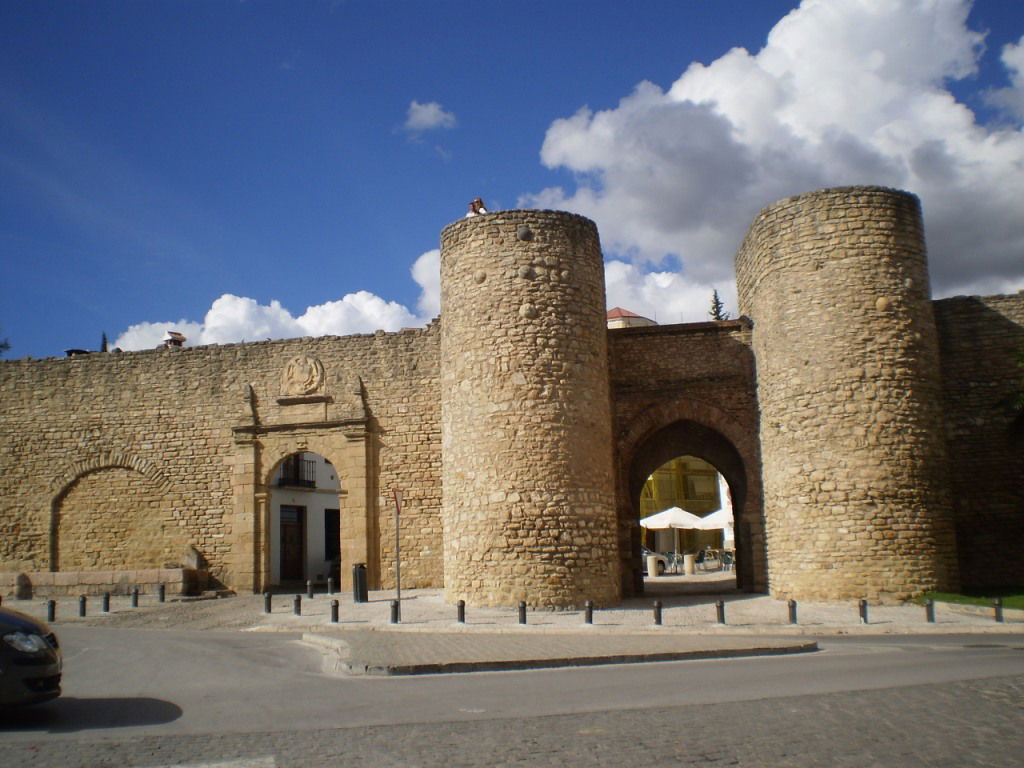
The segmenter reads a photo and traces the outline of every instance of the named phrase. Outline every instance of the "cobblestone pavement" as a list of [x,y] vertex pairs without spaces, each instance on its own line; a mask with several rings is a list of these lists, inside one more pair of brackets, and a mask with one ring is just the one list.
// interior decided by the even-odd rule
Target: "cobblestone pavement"
[[275,732],[143,737],[121,741],[41,738],[38,742],[12,743],[3,749],[5,764],[26,768],[61,766],[69,768],[192,766],[207,768],[276,768],[351,765],[398,766],[617,766],[841,766],[1019,766],[1024,749],[1024,676],[956,683],[715,704],[498,720]]

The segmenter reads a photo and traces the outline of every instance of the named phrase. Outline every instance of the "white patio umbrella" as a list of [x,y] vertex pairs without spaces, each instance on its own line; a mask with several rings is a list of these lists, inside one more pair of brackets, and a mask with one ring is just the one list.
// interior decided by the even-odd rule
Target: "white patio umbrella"
[[677,506],[673,506],[653,515],[644,518],[639,521],[641,526],[650,529],[664,530],[669,529],[700,529],[703,523],[701,518]]
[[[641,526],[651,530],[684,529],[701,529],[701,518],[677,506],[673,506],[653,515],[644,518],[639,521]],[[674,533],[675,551],[678,555],[680,549],[678,533]]]

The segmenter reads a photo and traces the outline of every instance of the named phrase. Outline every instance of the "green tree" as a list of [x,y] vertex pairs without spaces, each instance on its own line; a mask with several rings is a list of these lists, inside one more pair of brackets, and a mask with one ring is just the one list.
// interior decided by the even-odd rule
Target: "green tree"
[[712,320],[718,321],[722,321],[730,319],[729,313],[725,312],[725,304],[722,302],[716,289],[714,289],[711,300],[711,305],[708,314]]

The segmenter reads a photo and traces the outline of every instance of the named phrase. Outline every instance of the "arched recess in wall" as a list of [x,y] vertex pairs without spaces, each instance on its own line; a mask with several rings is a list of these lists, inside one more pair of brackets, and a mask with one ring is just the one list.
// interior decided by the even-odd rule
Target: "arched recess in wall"
[[188,544],[188,536],[168,499],[172,484],[155,465],[144,459],[127,453],[112,451],[83,458],[64,471],[51,485],[52,499],[50,512],[49,541],[50,570],[81,571],[157,568],[181,562]]
[[630,531],[630,536],[619,539],[625,548],[621,560],[631,569],[634,592],[641,592],[639,527],[641,491],[648,477],[667,461],[683,456],[694,456],[710,463],[724,476],[731,493],[735,520],[736,574],[738,588],[750,591],[764,591],[767,586],[763,539],[763,511],[756,423],[745,425],[715,406],[687,399],[676,399],[651,406],[636,417],[618,439],[618,504],[621,530]]

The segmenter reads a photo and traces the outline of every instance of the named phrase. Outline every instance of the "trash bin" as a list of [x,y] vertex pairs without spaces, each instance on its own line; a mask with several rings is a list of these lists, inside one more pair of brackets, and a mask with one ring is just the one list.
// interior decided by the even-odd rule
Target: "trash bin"
[[358,563],[353,566],[353,600],[357,603],[364,603],[368,602],[367,576],[365,563]]
[[684,560],[684,575],[695,575],[696,555],[692,554],[684,554],[683,558]]
[[647,573],[649,577],[655,577],[659,576],[658,559],[657,555],[646,555],[647,563]]

